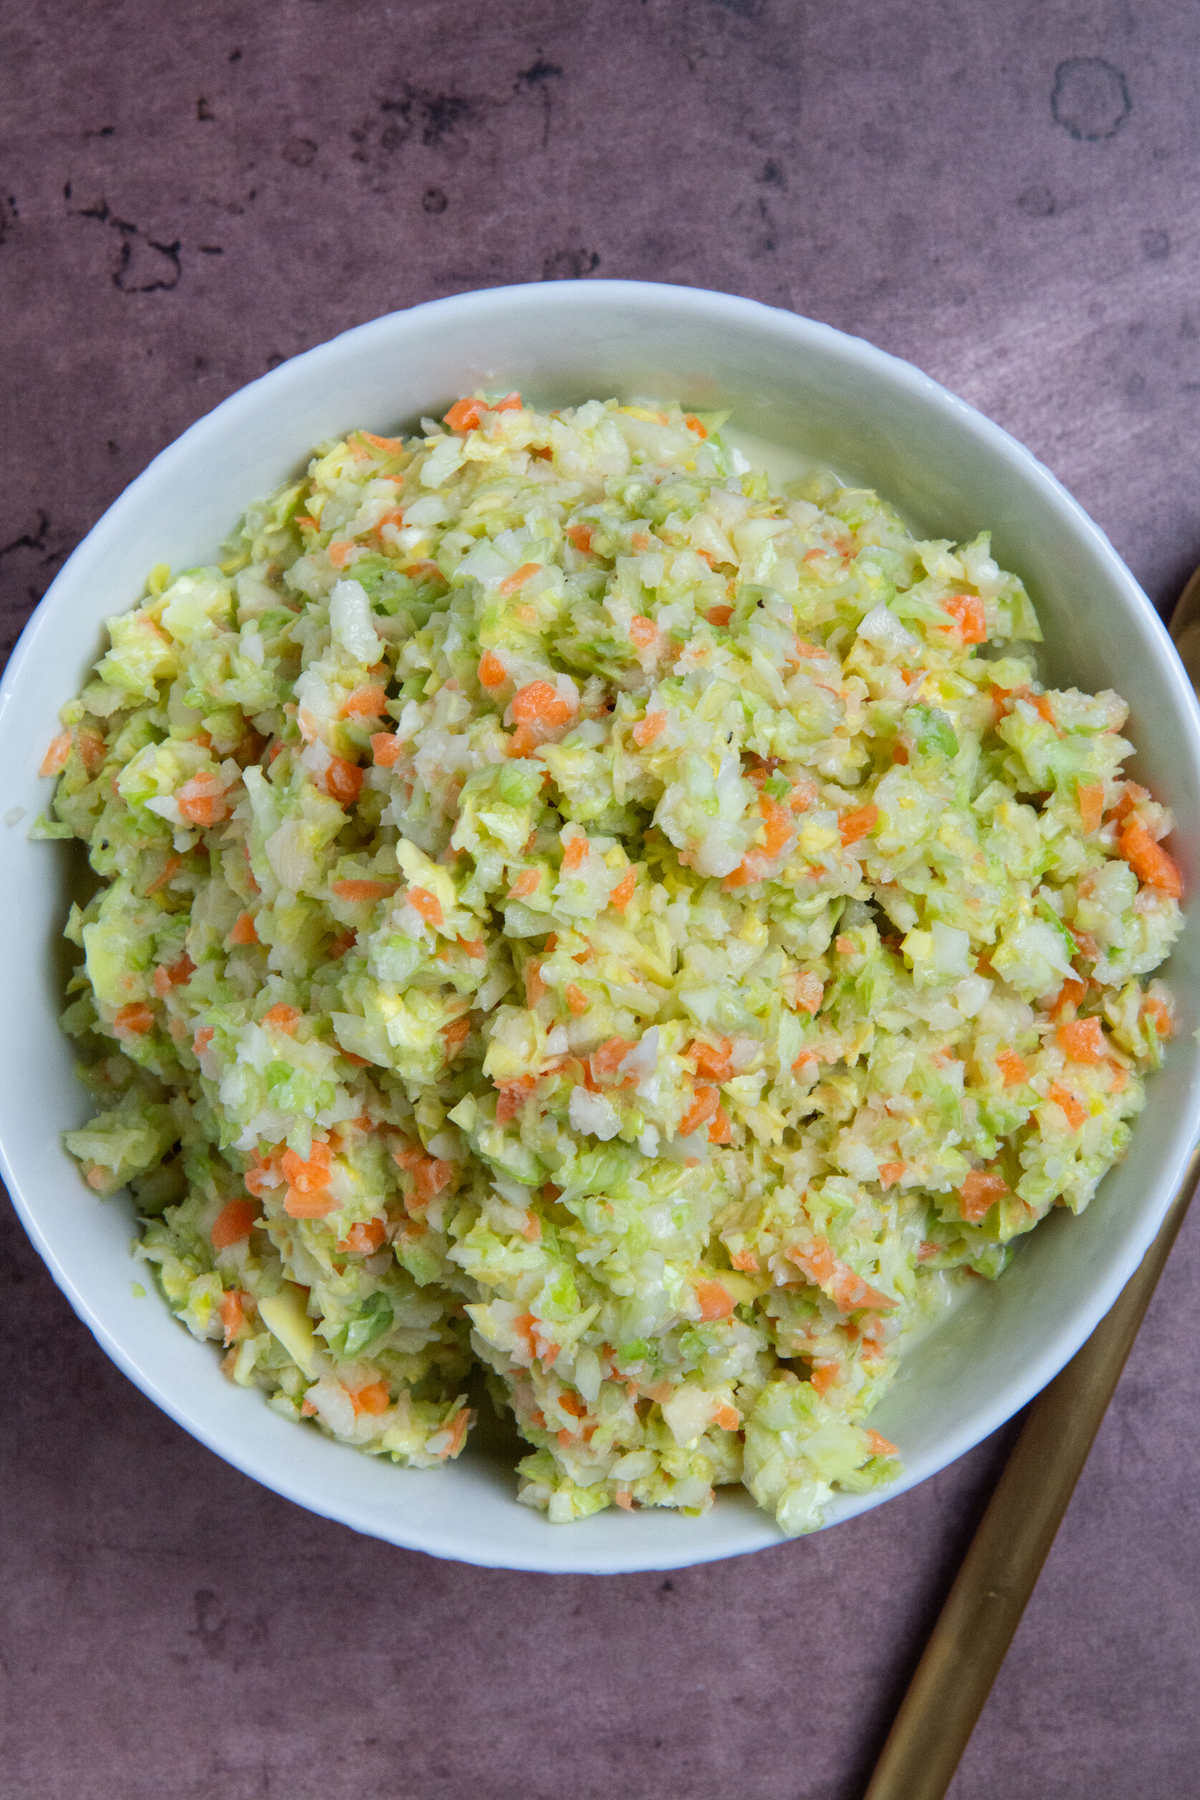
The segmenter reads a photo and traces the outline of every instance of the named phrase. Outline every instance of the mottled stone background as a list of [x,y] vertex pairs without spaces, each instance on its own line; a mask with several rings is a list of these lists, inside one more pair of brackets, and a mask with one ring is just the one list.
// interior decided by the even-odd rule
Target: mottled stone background
[[[848,0],[836,7],[772,0],[406,0],[170,0],[10,0],[0,24],[1,605],[6,650],[66,554],[129,479],[199,414],[272,364],[382,311],[481,285],[602,274],[722,287],[821,318],[913,359],[1026,441],[1086,504],[1164,611],[1200,555],[1194,417],[1200,392],[1198,9],[1171,2]],[[308,1516],[235,1474],[167,1421],[104,1360],[6,1214],[3,1599],[1,1791],[17,1800],[461,1800],[851,1800],[857,1793],[1011,1436],[1004,1433],[922,1488],[820,1538],[669,1577],[543,1578],[436,1564]],[[1197,1414],[1200,1343],[1187,1300],[1200,1278],[1200,1217],[1184,1233],[1045,1573],[952,1791],[956,1800],[1193,1800],[1200,1791]]]

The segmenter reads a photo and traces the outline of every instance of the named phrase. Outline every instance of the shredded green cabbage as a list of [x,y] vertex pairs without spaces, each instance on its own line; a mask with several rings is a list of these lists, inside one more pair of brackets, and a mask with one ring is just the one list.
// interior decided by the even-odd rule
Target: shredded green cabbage
[[356,432],[319,450],[304,479],[253,506],[214,567],[152,574],[141,605],[108,621],[111,644],[47,758],[60,777],[45,832],[84,840],[100,887],[66,929],[84,954],[63,1024],[80,1040],[99,1115],[65,1140],[99,1195],[130,1183],[143,1221],[140,1249],[187,1328],[223,1345],[225,1373],[347,1443],[421,1467],[459,1454],[471,1420],[463,1381],[476,1361],[528,1441],[520,1498],[563,1522],[611,1505],[705,1510],[717,1485],[742,1481],[788,1534],[815,1528],[834,1489],[864,1491],[895,1476],[898,1452],[866,1423],[907,1337],[940,1315],[969,1275],[999,1276],[1014,1240],[1058,1204],[1079,1212],[1125,1145],[1172,1014],[1155,971],[1181,926],[1166,812],[1123,776],[1125,704],[1114,693],[1043,692],[1026,646],[1040,636],[1029,598],[988,547],[916,540],[887,503],[819,474],[774,494],[705,420],[657,406],[594,402],[545,416],[512,397],[463,402],[404,442]]

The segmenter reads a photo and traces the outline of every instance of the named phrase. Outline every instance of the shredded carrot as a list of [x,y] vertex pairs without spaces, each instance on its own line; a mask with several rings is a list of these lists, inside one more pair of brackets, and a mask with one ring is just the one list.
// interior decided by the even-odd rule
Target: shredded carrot
[[966,595],[952,595],[940,603],[942,608],[956,624],[963,645],[986,642],[987,632],[983,602],[978,596]]
[[879,809],[873,804],[868,804],[863,807],[843,813],[839,820],[839,829],[843,845],[847,846],[868,835],[876,826],[879,816]]
[[478,677],[482,686],[488,689],[502,687],[508,678],[504,663],[489,650],[484,653],[478,665]]
[[1134,782],[1125,782],[1120,797],[1112,810],[1113,817],[1118,821],[1123,821],[1133,809],[1150,798],[1149,790]]
[[726,1082],[732,1078],[733,1068],[731,1059],[733,1047],[732,1039],[723,1038],[716,1047],[700,1040],[694,1040],[684,1053],[695,1061],[697,1073],[717,1082]]
[[168,858],[161,873],[151,882],[147,886],[145,890],[147,897],[169,883],[182,866],[184,857],[173,853]]
[[1119,854],[1131,867],[1143,883],[1172,897],[1179,898],[1183,890],[1181,871],[1174,860],[1153,838],[1140,821],[1130,819],[1122,829],[1119,842]]
[[706,620],[715,627],[722,628],[727,627],[733,612],[733,607],[726,604],[715,604],[706,610],[704,615]]
[[68,730],[59,734],[50,742],[39,768],[39,776],[46,777],[57,776],[66,765],[72,745],[72,733]]
[[1050,1008],[1051,1016],[1057,1018],[1069,1006],[1077,1006],[1086,995],[1087,985],[1085,981],[1075,976],[1067,976]]
[[971,1224],[980,1224],[993,1204],[1011,1191],[1003,1178],[993,1171],[972,1169],[967,1174],[959,1190],[960,1204],[964,1219]]
[[214,772],[202,771],[178,788],[175,796],[181,815],[188,823],[207,828],[219,823],[228,816],[231,809],[220,781]]
[[539,572],[541,565],[534,562],[527,562],[502,581],[499,585],[499,594],[503,597],[507,597],[525,585],[532,576]]
[[219,1251],[248,1238],[258,1217],[258,1207],[251,1201],[240,1199],[228,1201],[218,1214],[211,1229],[210,1237],[214,1249]]
[[885,1191],[898,1182],[904,1176],[906,1165],[903,1161],[893,1161],[879,1166],[879,1181],[881,1186]]
[[331,1171],[330,1167],[332,1154],[330,1143],[314,1139],[307,1161],[290,1149],[285,1150],[280,1160],[280,1171],[288,1184],[285,1200],[285,1211],[293,1218],[314,1218],[324,1216],[338,1204],[327,1193]]
[[358,1222],[351,1226],[344,1239],[338,1241],[335,1247],[337,1251],[345,1253],[371,1254],[378,1250],[384,1242],[386,1231],[386,1223],[383,1218],[375,1217],[365,1222]]
[[666,712],[660,710],[648,714],[633,725],[631,734],[638,745],[644,747],[660,735],[667,728],[668,720]]
[[1070,1021],[1059,1025],[1056,1035],[1058,1043],[1069,1059],[1080,1063],[1097,1064],[1104,1060],[1107,1052],[1107,1046],[1099,1018],[1092,1018]]
[[198,1058],[207,1049],[215,1034],[215,1029],[211,1027],[201,1027],[195,1033],[193,1039],[193,1052]]
[[831,1287],[831,1294],[841,1312],[847,1313],[864,1308],[879,1310],[888,1310],[895,1307],[898,1303],[869,1284],[851,1268],[840,1263]]
[[811,1015],[815,1014],[821,1004],[824,994],[824,987],[819,977],[813,971],[801,971],[794,978],[792,986],[795,1006],[798,1011],[805,1011]]
[[522,1112],[536,1084],[535,1077],[524,1076],[505,1083],[497,1084],[497,1094],[496,1123],[500,1125],[506,1124]]
[[471,1029],[471,1019],[464,1014],[441,1029],[446,1051],[447,1060],[452,1060],[459,1052],[469,1036]]
[[449,1185],[454,1176],[454,1164],[448,1160],[424,1157],[413,1170],[419,1199],[426,1205]]
[[118,1036],[133,1036],[144,1035],[154,1029],[155,1017],[152,1008],[143,1002],[137,1002],[121,1007],[116,1014],[113,1023],[114,1030]]
[[622,878],[612,889],[610,895],[610,902],[619,912],[623,913],[633,897],[636,883],[635,870],[631,866],[626,871]]
[[618,1507],[627,1512],[633,1512],[634,1504],[629,1488],[619,1488],[614,1491],[614,1501]]
[[388,1383],[383,1379],[367,1384],[350,1393],[350,1396],[356,1416],[362,1413],[377,1416],[386,1412],[391,1404],[390,1393]]
[[259,940],[253,915],[246,910],[239,915],[228,935],[228,942],[235,945],[244,945],[257,944]]
[[224,1292],[218,1308],[223,1328],[223,1340],[225,1347],[230,1346],[244,1322],[244,1313],[243,1300],[249,1297],[236,1290]]
[[597,1080],[609,1080],[617,1074],[620,1064],[636,1046],[623,1038],[616,1036],[605,1041],[592,1053],[589,1060],[592,1073]]
[[327,552],[330,563],[337,569],[344,568],[354,554],[360,547],[357,543],[350,541],[340,541],[331,543],[327,547]]
[[393,894],[398,884],[398,879],[342,879],[331,884],[330,892],[341,900],[352,904],[373,902]]
[[594,528],[588,524],[576,523],[566,528],[566,536],[577,550],[583,553],[591,553],[593,546]]
[[374,718],[382,715],[386,704],[386,687],[380,683],[372,683],[353,690],[344,702],[342,710],[344,715],[359,718]]
[[1028,1070],[1023,1060],[1014,1050],[1006,1049],[997,1052],[995,1059],[997,1067],[1001,1074],[1006,1088],[1021,1084],[1028,1080]]
[[721,1404],[716,1410],[713,1417],[713,1421],[719,1428],[729,1431],[737,1431],[741,1424],[741,1416],[736,1407],[727,1402]]
[[520,725],[538,725],[557,729],[570,722],[577,710],[547,681],[536,681],[520,689],[513,697],[511,708],[513,718]]
[[1141,1012],[1153,1018],[1158,1036],[1165,1038],[1170,1037],[1172,1025],[1170,1012],[1164,1001],[1156,996],[1146,995],[1142,1001]]
[[397,454],[403,451],[404,443],[402,439],[383,437],[363,431],[361,435],[364,442],[377,449],[387,454]]
[[1059,1106],[1073,1130],[1077,1130],[1087,1121],[1089,1114],[1078,1095],[1056,1082],[1048,1088],[1047,1098]]
[[759,811],[764,821],[765,835],[764,853],[772,861],[782,853],[793,832],[793,818],[790,809],[777,803],[768,795],[764,793],[759,798]]
[[874,1428],[868,1428],[866,1434],[868,1448],[874,1456],[893,1456],[898,1454],[897,1446],[888,1440]]
[[323,784],[326,792],[342,806],[357,803],[363,780],[363,770],[351,762],[339,756],[333,756],[324,774]]
[[813,1363],[810,1378],[811,1385],[819,1395],[823,1396],[837,1381],[840,1371],[839,1363],[832,1360],[820,1360]]
[[580,834],[570,839],[564,849],[562,868],[568,872],[578,870],[587,859],[590,851],[590,841],[586,835]]
[[786,1257],[797,1265],[811,1282],[829,1291],[842,1313],[868,1308],[877,1311],[886,1311],[896,1307],[897,1301],[875,1289],[853,1270],[835,1258],[826,1239],[816,1236],[809,1245],[788,1247],[785,1252]]
[[409,887],[406,897],[407,903],[429,924],[435,928],[441,928],[444,923],[444,914],[440,903],[436,897],[426,889],[421,887]]
[[706,1322],[720,1320],[728,1317],[734,1312],[734,1300],[720,1281],[703,1279],[695,1282],[694,1289],[700,1308],[701,1319]]
[[176,961],[169,965],[159,965],[155,971],[153,983],[156,995],[160,998],[165,998],[172,988],[186,983],[196,967],[185,951]]
[[634,615],[629,627],[629,638],[638,650],[644,650],[650,647],[658,637],[658,629],[652,621],[643,615]]
[[1102,822],[1104,805],[1104,787],[1102,782],[1077,783],[1076,794],[1080,811],[1082,828],[1085,835],[1089,835],[1098,830]]
[[682,1136],[690,1136],[715,1115],[721,1101],[716,1087],[702,1086],[695,1088],[693,1102],[681,1119],[679,1129]]
[[517,877],[509,891],[509,897],[520,899],[528,897],[537,891],[540,885],[541,877],[538,871],[530,869],[524,871]]
[[729,1144],[732,1140],[732,1124],[727,1112],[723,1106],[719,1105],[710,1123],[708,1135],[710,1142],[716,1145]]
[[519,725],[509,739],[506,755],[513,758],[525,758],[531,755],[544,740],[538,729],[529,725]]
[[524,969],[524,981],[526,993],[526,1005],[532,1009],[547,993],[547,987],[541,976],[539,959],[534,958],[527,962]]
[[464,397],[455,402],[444,416],[445,422],[454,433],[466,433],[479,425],[483,411],[487,410],[486,403],[477,399]]
[[284,1033],[287,1037],[293,1036],[302,1016],[297,1009],[285,1003],[280,1002],[271,1007],[263,1016],[262,1023]]

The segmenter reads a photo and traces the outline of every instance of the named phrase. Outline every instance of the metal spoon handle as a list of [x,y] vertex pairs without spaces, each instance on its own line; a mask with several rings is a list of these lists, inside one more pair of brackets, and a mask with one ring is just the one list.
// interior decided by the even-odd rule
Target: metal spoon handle
[[864,1796],[864,1800],[942,1800],[995,1679],[1064,1514],[1200,1177],[1199,1150],[1149,1251],[1108,1314],[1069,1364],[1036,1398],[920,1660]]

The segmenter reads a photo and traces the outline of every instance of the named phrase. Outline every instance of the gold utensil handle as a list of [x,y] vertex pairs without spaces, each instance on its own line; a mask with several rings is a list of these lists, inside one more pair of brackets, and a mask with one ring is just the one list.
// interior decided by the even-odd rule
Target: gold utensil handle
[[1116,1302],[1074,1358],[1032,1403],[1025,1423],[925,1649],[872,1776],[863,1800],[942,1800],[1004,1658],[1079,1477],[1200,1176],[1200,1151],[1196,1153],[1155,1241]]

